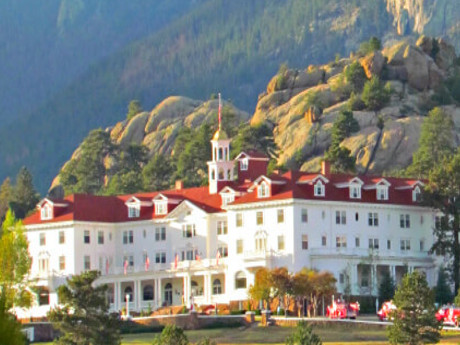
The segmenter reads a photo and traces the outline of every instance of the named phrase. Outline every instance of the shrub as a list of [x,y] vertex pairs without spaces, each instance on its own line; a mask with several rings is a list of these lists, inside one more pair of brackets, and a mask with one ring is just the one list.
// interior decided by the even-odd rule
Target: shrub
[[388,83],[385,87],[378,77],[375,76],[365,83],[362,94],[362,99],[367,108],[371,110],[378,110],[388,103],[391,91]]
[[311,327],[306,322],[302,321],[298,323],[296,328],[293,334],[287,338],[285,344],[288,345],[321,345],[322,342],[318,335],[313,332]]
[[361,110],[365,109],[365,105],[361,98],[361,97],[358,93],[358,95],[353,92],[352,92],[348,101],[347,106],[350,111]]
[[369,41],[361,43],[358,52],[363,55],[366,55],[376,50],[380,50],[381,48],[381,41],[377,38],[373,36],[373,37],[370,38]]
[[189,343],[188,339],[183,330],[175,325],[168,325],[163,329],[162,333],[154,338],[153,345],[188,345]]

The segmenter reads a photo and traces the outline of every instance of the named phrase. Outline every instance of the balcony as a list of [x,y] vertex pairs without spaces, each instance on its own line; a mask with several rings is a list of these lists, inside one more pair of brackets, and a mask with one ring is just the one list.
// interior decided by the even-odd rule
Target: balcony
[[274,255],[274,251],[270,250],[263,250],[261,251],[245,251],[243,254],[243,259],[245,263],[245,267],[248,268],[266,267],[269,266],[271,260]]
[[379,249],[357,248],[312,248],[308,250],[312,258],[331,257],[357,257],[362,258],[377,257],[381,259],[406,258],[426,260],[431,260],[431,256],[429,255],[427,251],[418,251],[414,250],[404,251],[395,250]]

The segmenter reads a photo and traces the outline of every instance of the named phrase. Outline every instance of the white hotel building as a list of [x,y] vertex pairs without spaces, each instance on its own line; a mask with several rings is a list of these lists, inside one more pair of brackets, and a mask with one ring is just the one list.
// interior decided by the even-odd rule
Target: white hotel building
[[218,130],[212,139],[213,155],[209,165],[209,186],[185,189],[179,181],[173,190],[108,197],[76,194],[61,200],[43,199],[37,206],[38,210],[25,220],[30,253],[33,259],[31,275],[40,289],[35,306],[26,311],[18,311],[18,317],[45,316],[49,308],[57,304],[57,287],[65,282],[68,277],[86,270],[98,269],[101,273],[99,283],[108,283],[112,310],[120,310],[125,304],[125,297],[129,295],[130,310],[153,309],[165,305],[229,303],[246,300],[248,287],[253,283],[257,268],[286,266],[293,273],[304,267],[331,271],[337,279],[337,289],[342,292],[348,283],[354,295],[375,294],[383,272],[389,272],[398,282],[406,271],[424,270],[430,285],[435,284],[439,264],[443,258],[427,253],[433,242],[434,212],[418,203],[423,182],[405,179],[331,174],[326,163],[318,173],[291,172],[266,176],[267,158],[256,152],[242,152],[234,161],[230,161],[230,141],[222,130]]

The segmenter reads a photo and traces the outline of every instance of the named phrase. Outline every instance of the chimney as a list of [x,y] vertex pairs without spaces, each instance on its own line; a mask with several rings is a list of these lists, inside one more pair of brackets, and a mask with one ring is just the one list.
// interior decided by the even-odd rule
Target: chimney
[[175,189],[178,190],[182,190],[184,188],[183,181],[181,180],[176,180],[175,185]]
[[326,160],[323,160],[321,163],[321,174],[324,175],[329,175],[330,173],[330,162]]

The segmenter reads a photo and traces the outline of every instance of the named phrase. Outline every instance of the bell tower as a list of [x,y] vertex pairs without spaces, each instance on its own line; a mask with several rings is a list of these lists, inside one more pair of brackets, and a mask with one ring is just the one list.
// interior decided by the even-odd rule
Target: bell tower
[[230,139],[222,127],[222,110],[221,95],[219,92],[218,121],[218,128],[211,141],[212,147],[212,161],[207,161],[208,167],[209,193],[214,194],[218,193],[221,189],[234,179],[234,162],[230,158]]

